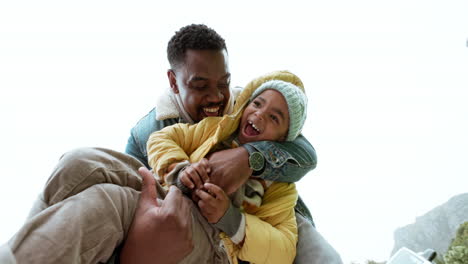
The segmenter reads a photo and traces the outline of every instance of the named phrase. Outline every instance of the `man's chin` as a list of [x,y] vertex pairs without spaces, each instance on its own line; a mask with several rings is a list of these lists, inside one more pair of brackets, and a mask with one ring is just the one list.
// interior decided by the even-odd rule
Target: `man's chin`
[[217,113],[211,113],[207,114],[204,114],[205,117],[214,117],[221,116]]

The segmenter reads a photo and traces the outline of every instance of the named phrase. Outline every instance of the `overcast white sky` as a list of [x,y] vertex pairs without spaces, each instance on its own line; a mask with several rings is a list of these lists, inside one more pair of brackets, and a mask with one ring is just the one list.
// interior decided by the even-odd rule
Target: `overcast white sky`
[[468,94],[468,2],[423,0],[365,1],[330,0],[326,1],[268,1],[164,1],[1,1],[0,6],[0,102],[1,132],[0,243],[6,242],[22,224],[31,205],[62,153],[77,147],[99,146],[123,151],[131,127],[152,108],[159,91],[167,86],[166,73],[168,66],[165,53],[167,42],[176,30],[189,23],[205,23],[219,32],[227,40],[233,85],[243,85],[256,76],[273,70],[288,69],[303,78],[309,100],[309,114],[304,134],[316,148],[319,160],[318,167],[298,183],[299,192],[311,209],[318,229],[341,254],[345,263],[368,259],[387,260],[393,246],[393,231],[468,188]]

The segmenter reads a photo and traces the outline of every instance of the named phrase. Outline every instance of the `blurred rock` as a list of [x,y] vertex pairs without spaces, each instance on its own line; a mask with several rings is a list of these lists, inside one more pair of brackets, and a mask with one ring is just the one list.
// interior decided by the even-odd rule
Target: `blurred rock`
[[394,233],[394,239],[395,243],[391,254],[393,255],[398,249],[404,246],[416,252],[421,252],[429,248],[434,249],[437,253],[440,256],[446,252],[452,240],[455,236],[457,228],[463,223],[468,221],[468,193],[464,193],[453,197],[443,204],[437,207],[425,214],[419,217],[417,217],[415,223],[399,228]]

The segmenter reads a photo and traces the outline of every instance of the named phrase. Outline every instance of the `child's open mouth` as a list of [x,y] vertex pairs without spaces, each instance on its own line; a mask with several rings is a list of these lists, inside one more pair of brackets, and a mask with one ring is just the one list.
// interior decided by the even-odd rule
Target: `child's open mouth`
[[248,121],[248,123],[245,128],[244,130],[244,134],[246,134],[248,136],[255,136],[260,134],[260,130],[252,123],[254,122]]

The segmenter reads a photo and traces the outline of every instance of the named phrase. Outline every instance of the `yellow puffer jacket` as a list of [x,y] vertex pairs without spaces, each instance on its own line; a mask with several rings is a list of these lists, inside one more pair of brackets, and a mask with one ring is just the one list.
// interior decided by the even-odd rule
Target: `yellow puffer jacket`
[[[200,160],[219,143],[225,140],[236,131],[244,108],[247,104],[252,93],[257,88],[264,82],[275,79],[290,82],[303,89],[302,81],[295,75],[286,71],[277,71],[265,75],[253,80],[246,86],[238,97],[232,114],[221,117],[209,117],[204,119],[197,124],[177,124],[153,133],[149,138],[147,145],[149,165],[160,175],[166,175],[169,165],[188,160],[192,163]],[[297,192],[294,184],[282,183],[273,183],[265,192],[261,206],[251,214],[244,213],[246,220],[246,227],[245,240],[241,246],[234,244],[226,235],[222,234],[223,239],[232,263],[236,263],[238,258],[254,263],[292,263],[296,254],[297,232],[297,226],[295,217],[294,208],[297,198]]]

